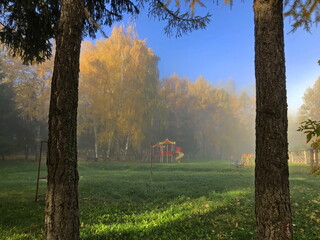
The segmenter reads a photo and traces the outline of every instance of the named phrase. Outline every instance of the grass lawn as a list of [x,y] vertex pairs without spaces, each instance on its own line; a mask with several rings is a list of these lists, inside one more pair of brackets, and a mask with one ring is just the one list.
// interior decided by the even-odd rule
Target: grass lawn
[[[149,164],[135,163],[86,162],[79,163],[80,183],[79,188],[81,227],[81,239],[87,240],[92,239],[117,239],[121,240],[142,239],[150,240],[163,239],[175,240],[222,239],[237,239],[242,240],[254,239],[254,169],[229,167],[228,162],[209,161],[191,163],[156,164],[151,175]],[[40,200],[37,204],[34,200],[37,171],[37,164],[11,160],[0,162],[0,239],[43,239],[44,197],[46,182],[40,182]],[[293,216],[294,220],[294,239],[299,240],[313,240],[320,239],[320,178],[309,174],[308,166],[295,165],[290,167],[290,178]]]

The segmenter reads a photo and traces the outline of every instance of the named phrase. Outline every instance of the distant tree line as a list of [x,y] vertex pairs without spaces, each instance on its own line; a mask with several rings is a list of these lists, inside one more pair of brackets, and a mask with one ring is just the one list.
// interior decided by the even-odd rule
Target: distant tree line
[[[127,160],[142,160],[149,145],[168,138],[174,140],[182,147],[187,156],[219,159],[254,151],[254,130],[255,98],[244,92],[237,94],[220,87],[215,87],[202,77],[193,82],[176,74],[159,81],[158,66],[158,58],[152,50],[146,46],[146,42],[139,39],[132,27],[125,28],[121,26],[114,29],[111,36],[105,40],[100,40],[94,43],[84,41],[81,56],[81,62],[78,125],[78,150],[81,157],[91,156],[104,159]],[[4,50],[1,59],[2,66],[7,70],[2,71],[1,89],[7,93],[1,95],[4,114],[1,115],[2,126],[14,126],[5,128],[0,132],[2,145],[1,152],[2,156],[14,153],[24,153],[27,159],[30,153],[34,155],[38,154],[38,141],[47,139],[47,132],[48,110],[53,63],[49,61],[36,66],[25,66],[17,59],[9,57]]]
[[1,72],[0,79],[1,103],[0,112],[0,123],[1,127],[0,134],[0,155],[4,159],[6,156],[14,154],[23,154],[26,160],[34,160],[38,154],[39,148],[39,141],[47,139],[47,132],[48,110],[50,94],[50,81],[52,70],[50,67],[50,61],[37,66],[29,66],[23,65],[19,59],[9,57],[6,50],[2,49],[0,57],[0,68]]
[[[146,46],[146,42],[139,39],[133,28],[120,26],[114,29],[109,39],[95,42],[84,42],[81,57],[81,64],[78,127],[78,150],[81,157],[91,156],[103,159],[126,160],[142,160],[149,145],[167,138],[177,141],[188,157],[224,159],[234,156],[236,159],[241,153],[254,151],[255,98],[244,91],[237,95],[233,89],[214,86],[201,76],[193,83],[186,77],[181,77],[175,74],[160,81],[157,64],[159,59],[151,49]],[[6,49],[2,49],[0,63],[0,89],[1,93],[0,122],[0,155],[2,159],[11,154],[23,154],[25,159],[34,160],[39,152],[39,142],[47,139],[47,132],[48,111],[53,62],[49,60],[39,65],[31,66],[23,65],[19,59],[7,56]],[[318,100],[319,78],[312,87],[306,90],[303,104],[300,108],[297,118],[290,116],[289,127],[289,146],[292,150],[306,147],[303,136],[296,131],[300,122],[309,119],[318,119],[319,113]]]

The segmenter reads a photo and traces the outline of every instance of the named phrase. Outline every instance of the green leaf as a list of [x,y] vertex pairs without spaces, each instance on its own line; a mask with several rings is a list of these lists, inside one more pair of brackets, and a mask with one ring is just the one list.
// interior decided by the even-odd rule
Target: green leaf
[[308,133],[306,137],[307,141],[307,143],[309,143],[312,137],[312,133]]
[[308,134],[310,133],[313,133],[315,131],[311,131],[310,130],[303,132]]

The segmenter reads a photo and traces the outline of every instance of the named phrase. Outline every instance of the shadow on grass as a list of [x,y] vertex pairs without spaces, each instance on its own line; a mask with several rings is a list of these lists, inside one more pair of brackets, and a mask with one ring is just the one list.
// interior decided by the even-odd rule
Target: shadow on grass
[[[104,163],[79,163],[80,181],[79,189],[80,197],[81,223],[81,237],[86,240],[95,239],[146,239],[150,240],[157,239],[188,239],[192,240],[203,239],[253,239],[254,218],[253,213],[253,168],[237,168],[229,166],[225,163],[205,162],[204,163],[156,164],[151,175],[149,164]],[[15,164],[11,163],[0,163],[0,229],[0,239],[43,239],[43,217],[44,206],[33,202],[35,186],[36,164],[22,163]],[[319,188],[319,177],[310,176],[307,167],[293,166],[290,170],[295,235],[295,239],[302,240],[319,239],[320,223],[319,205],[320,201]],[[39,192],[44,193],[45,183]]]
[[43,237],[44,210],[44,206],[39,204],[32,201],[34,199],[29,199],[29,201],[22,200],[16,199],[11,199],[11,201],[7,199],[0,198],[0,239],[42,239]]

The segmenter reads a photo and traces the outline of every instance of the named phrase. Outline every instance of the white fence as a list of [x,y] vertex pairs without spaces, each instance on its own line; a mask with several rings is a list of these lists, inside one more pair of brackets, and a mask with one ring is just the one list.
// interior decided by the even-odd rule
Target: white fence
[[310,160],[312,156],[314,160],[315,158],[315,151],[311,149],[308,149],[306,150],[290,151],[289,154],[289,163],[300,164],[310,164]]

